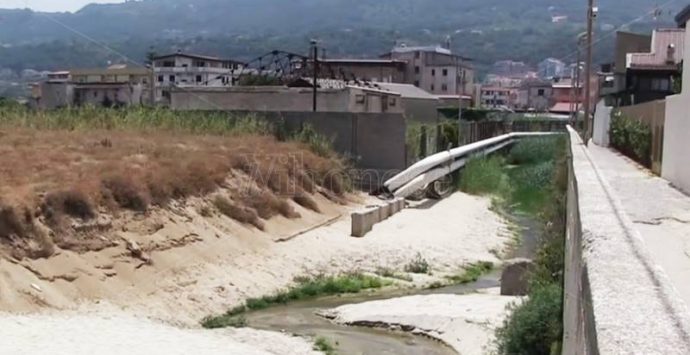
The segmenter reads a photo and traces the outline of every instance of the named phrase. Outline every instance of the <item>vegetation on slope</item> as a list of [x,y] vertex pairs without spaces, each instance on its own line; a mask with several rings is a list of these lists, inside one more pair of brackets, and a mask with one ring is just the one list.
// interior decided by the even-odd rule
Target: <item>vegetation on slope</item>
[[[315,135],[290,135],[283,141],[276,139],[274,133],[280,130],[270,124],[252,117],[234,117],[223,114],[182,113],[159,109],[132,108],[123,110],[86,108],[39,112],[31,111],[19,106],[5,105],[0,109],[0,246],[19,258],[26,256],[34,258],[49,256],[56,246],[80,251],[97,250],[112,244],[106,233],[98,238],[87,231],[80,231],[75,226],[93,223],[102,214],[147,213],[154,207],[166,207],[171,201],[216,194],[215,200],[207,202],[226,216],[262,229],[263,221],[278,215],[293,218],[300,217],[288,200],[312,210],[319,210],[311,195],[324,191],[325,197],[336,198],[350,188],[344,165]],[[319,146],[318,155],[309,149],[315,144]],[[303,139],[306,143],[292,139]]]

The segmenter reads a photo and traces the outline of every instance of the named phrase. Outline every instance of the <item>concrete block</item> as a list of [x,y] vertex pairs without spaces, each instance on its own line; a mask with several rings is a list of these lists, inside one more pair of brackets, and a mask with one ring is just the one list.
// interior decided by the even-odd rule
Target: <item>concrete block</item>
[[534,270],[534,264],[532,260],[526,259],[512,259],[505,262],[501,278],[501,295],[516,296],[522,296],[527,295],[529,283],[529,274]]
[[351,235],[354,237],[363,237],[372,230],[374,225],[380,221],[380,212],[378,207],[376,207],[363,211],[351,213],[351,227],[352,231]]
[[380,217],[378,222],[383,221],[389,218],[393,213],[392,214],[392,209],[390,208],[390,204],[387,203],[383,205],[378,207],[379,209],[379,215]]

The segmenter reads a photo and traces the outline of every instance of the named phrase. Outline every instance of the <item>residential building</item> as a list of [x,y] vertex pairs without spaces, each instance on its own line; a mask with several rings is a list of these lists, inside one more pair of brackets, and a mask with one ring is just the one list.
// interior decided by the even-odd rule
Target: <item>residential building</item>
[[150,102],[150,85],[152,72],[148,69],[143,67],[134,67],[123,65],[115,65],[107,68],[79,69],[49,73],[45,81],[34,84],[32,88],[32,104],[38,108],[48,109],[71,106],[88,105],[104,106],[108,107],[115,106],[125,106],[146,104]]
[[498,87],[494,87],[488,86],[486,87],[482,87],[480,96],[481,106],[487,108],[512,108],[517,98],[517,90],[510,88]]
[[557,59],[553,58],[548,58],[538,64],[538,72],[539,78],[548,80],[559,77],[565,76],[565,63]]
[[528,111],[545,112],[552,107],[552,103],[553,91],[552,82],[538,79],[531,79],[529,80],[525,80],[518,89],[516,104],[517,109]]
[[674,28],[672,29],[658,29],[653,31],[650,52],[640,53],[627,53],[626,60],[626,83],[625,90],[621,96],[621,105],[631,105],[665,98],[667,96],[674,94],[674,81],[680,80],[681,70],[680,66],[683,60],[685,37],[685,28]]
[[[619,32],[617,33],[616,44],[615,62],[603,65],[600,75],[599,86],[601,95],[610,106],[624,106],[642,103],[664,98],[674,93],[674,82],[680,79],[681,72],[680,65],[684,48],[685,28],[679,28],[658,29],[653,31],[651,36]],[[676,18],[681,19],[683,12]]]
[[324,77],[349,81],[353,81],[358,80],[365,81],[389,83],[406,83],[406,62],[402,61],[387,59],[319,59],[321,77]]
[[167,95],[163,94],[169,89],[175,87],[180,88],[191,87],[230,87],[236,85],[237,81],[245,66],[244,63],[234,60],[202,55],[177,52],[177,53],[154,57],[152,61],[154,71],[156,91],[156,101],[158,102]]
[[412,84],[434,95],[473,95],[474,69],[470,59],[454,54],[448,49],[440,46],[414,47],[400,46],[394,48],[390,53],[384,54],[382,58],[406,62],[404,83]]

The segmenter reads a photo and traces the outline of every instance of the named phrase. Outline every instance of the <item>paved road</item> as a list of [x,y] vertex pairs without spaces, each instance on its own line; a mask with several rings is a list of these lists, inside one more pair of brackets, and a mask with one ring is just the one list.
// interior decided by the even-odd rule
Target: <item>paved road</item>
[[653,175],[613,150],[591,144],[589,149],[591,157],[615,192],[625,211],[633,222],[657,264],[661,266],[670,278],[686,305],[690,306],[690,197],[671,186],[668,181]]

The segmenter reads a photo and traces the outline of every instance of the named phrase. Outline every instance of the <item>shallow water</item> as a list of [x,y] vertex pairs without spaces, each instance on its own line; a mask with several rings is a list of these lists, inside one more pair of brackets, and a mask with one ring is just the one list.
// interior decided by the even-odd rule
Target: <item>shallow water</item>
[[393,298],[410,295],[437,294],[464,294],[474,292],[480,289],[495,287],[499,286],[498,272],[494,272],[473,283],[447,287],[431,290],[422,290],[416,289],[383,291],[322,298],[314,300],[297,302],[287,305],[250,313],[246,315],[249,326],[253,328],[291,333],[303,336],[315,337],[320,336],[327,338],[332,343],[337,345],[337,354],[388,354],[415,355],[419,354],[440,355],[457,354],[454,350],[439,341],[407,333],[364,327],[354,327],[335,324],[324,318],[317,315],[318,311],[337,307],[343,305]]

